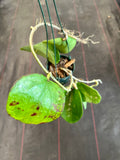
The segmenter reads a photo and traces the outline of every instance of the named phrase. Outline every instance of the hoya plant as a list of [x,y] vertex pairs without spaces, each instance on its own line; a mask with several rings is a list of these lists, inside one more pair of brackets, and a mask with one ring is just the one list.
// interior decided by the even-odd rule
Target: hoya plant
[[[92,43],[98,43],[92,41],[90,35],[88,38],[84,39],[81,38],[80,33],[77,37],[73,32],[68,30],[64,30],[65,38],[59,37],[55,39],[45,40],[39,43],[33,45],[33,37],[38,28],[45,24],[41,22],[32,27],[31,26],[31,31],[29,39],[29,46],[25,46],[20,49],[25,51],[32,52],[32,53],[38,63],[45,73],[44,75],[36,73],[25,76],[15,82],[9,93],[7,103],[7,111],[9,115],[15,119],[27,124],[38,124],[47,123],[55,120],[61,116],[64,120],[70,123],[74,123],[79,121],[83,115],[83,110],[87,108],[87,103],[92,103],[97,104],[101,102],[101,97],[98,91],[94,87],[103,82],[99,79],[90,81],[85,81],[79,78],[76,78],[73,74],[75,59],[71,59],[64,57],[61,58],[61,52],[63,56],[64,55],[70,53],[76,45],[77,41],[85,44]],[[44,67],[37,55],[42,56],[48,60],[49,67]],[[67,86],[62,82],[60,80],[65,78],[69,76],[69,81]],[[61,29],[57,26],[53,24],[53,26],[61,35]],[[47,23],[48,27],[52,24]]]

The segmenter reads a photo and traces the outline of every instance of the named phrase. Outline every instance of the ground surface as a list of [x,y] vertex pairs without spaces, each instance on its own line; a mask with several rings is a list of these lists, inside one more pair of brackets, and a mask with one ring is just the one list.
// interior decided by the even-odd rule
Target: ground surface
[[[49,124],[35,125],[25,125],[9,117],[6,111],[6,104],[8,93],[13,83],[23,75],[36,72],[41,73],[38,65],[33,58],[30,53],[23,52],[19,50],[20,47],[28,44],[28,38],[30,30],[30,26],[35,24],[36,18],[40,18],[41,14],[36,0],[4,0],[0,2],[0,159],[3,160],[68,160],[120,160],[120,9],[115,0],[63,0],[57,1],[58,10],[62,22],[66,28],[77,30],[81,32],[85,32],[85,37],[91,34],[95,34],[94,40],[99,40],[101,44],[87,46],[78,44],[72,53],[72,57],[76,57],[76,69],[74,74],[78,77],[91,80],[95,78],[101,78],[104,84],[99,86],[98,89],[102,96],[102,102],[97,105],[88,105],[88,109],[84,113],[83,119],[75,124],[69,124],[62,119],[61,118]],[[44,29],[41,29],[39,34],[36,35],[34,39],[37,42],[45,39],[45,34]],[[52,0],[49,0],[50,10],[53,22],[56,23],[57,21],[53,7]],[[44,1],[43,2],[43,8],[45,8]]]

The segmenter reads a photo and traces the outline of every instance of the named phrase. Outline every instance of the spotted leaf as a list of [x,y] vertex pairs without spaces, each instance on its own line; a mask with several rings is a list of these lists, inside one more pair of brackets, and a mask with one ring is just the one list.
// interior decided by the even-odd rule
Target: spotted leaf
[[101,96],[98,91],[91,87],[83,83],[77,83],[77,86],[80,93],[82,97],[82,101],[85,102],[92,103],[96,103],[94,104],[100,103],[101,99]]
[[15,84],[11,89],[9,93],[7,104],[7,111],[9,115],[15,119],[20,121],[24,123],[31,124],[37,124],[50,122],[58,118],[61,114],[64,108],[65,98],[65,92],[55,83],[51,81],[47,80],[47,78],[45,76],[37,74],[30,74],[32,75],[24,76],[19,80],[15,83]]
[[71,90],[68,94],[67,92],[65,103],[64,111],[62,113],[62,115],[61,115],[64,120],[70,123],[74,123],[78,121],[79,121],[83,114],[82,100],[81,96],[79,92],[79,90],[73,89],[72,88],[72,92]]

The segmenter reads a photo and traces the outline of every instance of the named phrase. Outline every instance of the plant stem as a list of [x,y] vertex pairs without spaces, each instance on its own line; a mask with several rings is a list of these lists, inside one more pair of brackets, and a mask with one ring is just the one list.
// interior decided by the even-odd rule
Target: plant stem
[[29,43],[31,48],[31,51],[34,57],[38,63],[47,75],[49,72],[43,65],[39,59],[37,55],[34,50],[33,45],[33,41],[32,43],[33,37],[33,36],[35,32],[38,28],[37,26],[33,27],[31,25],[31,30],[32,28],[29,39]]
[[[100,41],[94,42],[91,38],[95,35],[91,35],[86,38],[81,38],[82,36],[83,35],[78,32],[80,35],[79,36],[75,36],[74,33],[74,31],[71,31],[67,29],[64,29],[62,33],[61,32],[61,28],[56,25],[52,24],[52,27],[59,31],[58,33],[61,34],[63,34],[64,31],[65,38],[63,38],[63,42],[65,40],[67,40],[68,36],[69,36],[75,39],[79,42],[85,44],[89,44],[90,41],[92,44],[98,44],[99,42]],[[44,22],[41,22],[41,20],[38,24],[37,23],[35,27],[39,27],[38,28],[42,26],[44,26]],[[51,24],[47,22],[46,25],[50,27],[51,27]]]

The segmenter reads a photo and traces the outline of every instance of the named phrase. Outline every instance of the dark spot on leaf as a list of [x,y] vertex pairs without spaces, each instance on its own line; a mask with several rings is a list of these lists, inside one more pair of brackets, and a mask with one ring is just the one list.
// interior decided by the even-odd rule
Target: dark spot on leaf
[[22,108],[19,107],[16,109],[20,110]]
[[47,116],[43,117],[46,118],[47,118]]
[[35,113],[31,114],[31,116],[36,116],[37,114],[38,113]]
[[48,118],[53,118],[55,116],[48,116]]
[[48,116],[48,118],[50,118],[54,120],[56,120],[56,116]]
[[39,106],[35,109],[39,110],[40,107]]
[[23,109],[22,111],[24,111]]
[[19,102],[14,101],[9,104],[10,106],[14,106],[19,104]]
[[12,116],[10,114],[7,115]]

